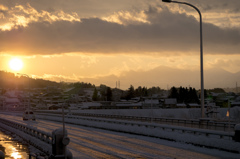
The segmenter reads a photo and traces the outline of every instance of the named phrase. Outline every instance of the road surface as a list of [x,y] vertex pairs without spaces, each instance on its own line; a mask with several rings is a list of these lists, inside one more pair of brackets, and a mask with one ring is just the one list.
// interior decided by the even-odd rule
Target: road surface
[[[66,128],[68,132],[68,136],[71,140],[68,148],[73,154],[74,158],[89,159],[97,158],[106,159],[118,159],[122,158],[127,159],[180,159],[198,159],[231,158],[238,158],[238,154],[212,149],[203,148],[191,145],[169,141],[163,140],[156,138],[149,137],[116,132],[81,126],[78,125],[66,124]],[[35,121],[23,121],[21,116],[17,116],[0,114],[0,117],[3,117],[13,121],[36,127],[41,130],[48,132],[51,132],[56,129],[62,127],[62,123],[38,119]]]

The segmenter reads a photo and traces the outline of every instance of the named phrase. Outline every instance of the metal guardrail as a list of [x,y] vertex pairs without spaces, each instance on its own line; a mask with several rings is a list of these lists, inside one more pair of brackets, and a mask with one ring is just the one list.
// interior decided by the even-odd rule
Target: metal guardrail
[[[177,131],[181,133],[200,134],[204,136],[214,135],[216,137],[222,139],[224,138],[230,140],[228,139],[232,140],[234,136],[234,133],[232,132],[227,132],[215,131],[203,129],[189,128],[187,127],[173,126],[161,124],[153,123],[138,122],[132,121],[125,121],[110,119],[106,119],[87,117],[82,117],[74,115],[69,115],[71,116],[66,116],[65,122],[68,123],[80,125],[97,127],[98,128],[103,128],[101,125],[89,123],[90,122],[80,122],[79,120],[95,122],[99,122],[113,124],[129,126],[135,126],[148,128],[152,128],[161,130],[166,131],[166,130],[174,132],[175,131]],[[61,116],[57,114],[53,115],[51,113],[52,121],[55,115],[56,118]],[[74,122],[70,122],[72,121],[67,119],[76,119],[76,121]],[[120,131],[129,132],[129,130],[128,130],[122,130]],[[115,128],[112,129],[111,127],[107,128],[109,129],[116,130]],[[61,121],[61,119],[59,118],[59,121]],[[158,137],[160,136],[156,136],[154,137]],[[44,114],[45,116],[47,115],[45,114]],[[143,134],[146,135],[148,134]]]
[[[97,128],[115,131],[128,133],[147,136],[151,137],[155,137],[168,140],[186,143],[212,148],[220,149],[221,150],[228,151],[236,153],[240,153],[240,142],[236,142],[234,138],[236,133],[232,132],[228,132],[209,130],[204,129],[192,128],[162,124],[154,123],[131,121],[112,119],[107,119],[88,117],[81,117],[73,115],[69,116],[66,116],[65,121],[66,123],[79,125],[84,126]],[[42,119],[57,121],[61,122],[60,115],[56,114],[52,115],[43,114]]]
[[[0,119],[0,127],[14,133],[22,138],[30,144],[40,150],[40,151],[45,153],[44,155],[45,157],[41,156],[41,154],[37,153],[38,154],[32,153],[29,154],[29,158],[36,158],[41,159],[39,158],[44,158],[50,155],[50,159],[65,158],[72,159],[72,153],[65,147],[69,144],[70,140],[67,136],[67,130],[61,128],[55,129],[52,133],[48,133],[37,129],[37,128],[19,123],[1,118]],[[67,152],[67,154],[64,153]]]
[[[46,155],[50,155],[51,153],[52,134],[39,130],[36,128],[22,124],[8,120],[4,119],[5,118],[0,118],[0,126],[4,129],[13,133],[19,136],[26,141],[30,143],[30,144],[38,149]],[[40,144],[39,141],[39,140],[43,142],[45,144]],[[24,135],[26,134],[30,136],[28,136]]]
[[[72,115],[81,116],[91,117],[106,118],[113,119],[130,120],[146,122],[154,122],[158,123],[175,125],[180,126],[190,127],[194,128],[207,129],[213,130],[228,131],[226,132],[232,131],[233,133],[236,123],[223,122],[219,122],[211,120],[203,120],[191,119],[187,119],[167,118],[155,118],[140,116],[133,116],[115,115],[103,114],[83,113],[77,113],[73,112]],[[60,114],[60,112],[51,112],[51,114]],[[48,111],[36,111],[38,112],[49,113]],[[65,114],[67,114],[66,111]]]
[[160,129],[164,131],[168,130],[173,131],[171,132],[177,131],[181,133],[185,133],[200,134],[206,136],[212,135],[219,136],[219,138],[225,138],[232,139],[234,135],[233,133],[223,132],[212,131],[200,129],[195,129],[183,127],[176,127],[165,125],[154,124],[146,123],[148,124],[142,123],[138,123],[122,121],[108,120],[99,119],[95,119],[87,118],[89,119],[83,118],[85,120],[95,121],[109,123],[123,125],[128,125],[141,127],[152,128]]
[[52,135],[53,134],[49,133],[39,130],[36,128],[22,124],[18,123],[8,120],[1,118],[0,118],[2,123],[4,123],[4,124],[17,129],[24,132],[25,133],[34,137],[35,137],[48,144],[52,144]]

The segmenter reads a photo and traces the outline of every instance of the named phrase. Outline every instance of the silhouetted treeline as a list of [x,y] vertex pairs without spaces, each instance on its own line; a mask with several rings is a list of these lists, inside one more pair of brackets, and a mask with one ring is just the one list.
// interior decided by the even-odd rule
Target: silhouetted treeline
[[221,88],[216,88],[212,89],[209,89],[208,92],[221,93],[227,93]]
[[37,79],[31,78],[26,75],[23,74],[23,75],[18,74],[16,75],[13,73],[2,71],[0,71],[0,88],[7,89],[12,89],[19,88],[17,89],[34,88],[42,88],[48,86],[57,86],[58,84],[57,82],[49,81],[50,80]]
[[95,85],[94,85],[90,83],[78,82],[74,82],[76,83],[68,83],[69,88],[70,87],[83,88],[95,88]]
[[[100,84],[100,88],[97,92],[96,86],[90,83],[78,82],[74,83],[70,83],[60,82],[60,83],[42,79],[35,79],[31,78],[26,75],[16,75],[13,73],[2,71],[0,71],[0,88],[7,89],[12,89],[19,88],[17,89],[36,88],[42,88],[51,86],[55,86],[61,88],[69,88],[73,87],[78,88],[90,88],[94,89],[94,93],[92,99],[95,101],[102,100],[107,101],[111,101],[112,99],[112,89],[109,87],[105,85]],[[199,98],[195,89],[196,88],[184,88],[182,87],[178,88],[172,87],[170,91],[169,99],[170,98],[176,98],[179,103],[200,103]],[[130,100],[131,99],[135,97],[149,97],[153,95],[154,94],[160,94],[163,90],[159,87],[155,87],[149,88],[140,86],[135,89],[131,84],[130,87],[125,91],[121,91],[123,92],[121,98],[122,99]],[[215,92],[224,92],[224,90],[219,88],[214,89]],[[101,95],[97,95],[99,90]],[[79,93],[78,89],[75,90]],[[205,93],[206,95],[206,90]]]
[[111,88],[101,84],[99,88],[100,95],[99,95],[97,90],[95,86],[94,91],[92,98],[93,101],[111,101],[112,99],[112,92]]
[[160,87],[154,87],[150,88],[144,87],[139,86],[138,88],[134,89],[134,88],[131,84],[127,91],[126,95],[121,98],[124,99],[128,100],[135,97],[146,97],[151,96],[151,95],[160,93],[162,90],[161,91]]
[[188,88],[178,87],[180,88],[173,87],[170,89],[170,93],[169,98],[176,98],[178,103],[200,103],[199,98],[195,89],[196,88],[189,87],[189,90]]
[[60,82],[60,83],[52,81],[41,79],[37,79],[31,78],[26,75],[22,74],[16,75],[13,73],[2,71],[0,71],[0,88],[7,89],[12,89],[19,88],[17,89],[34,88],[42,88],[52,86],[54,86],[62,88],[70,87],[85,88],[94,88],[95,86],[89,83],[78,82],[74,83],[68,83]]
[[109,87],[105,85],[101,84],[99,88],[100,95],[99,95],[97,90],[95,86],[94,92],[92,98],[93,101],[111,101],[112,99],[112,89]]

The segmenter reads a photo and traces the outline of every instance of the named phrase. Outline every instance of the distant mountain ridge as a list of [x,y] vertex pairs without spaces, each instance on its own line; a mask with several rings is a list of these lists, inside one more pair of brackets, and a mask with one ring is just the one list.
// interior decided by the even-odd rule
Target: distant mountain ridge
[[[169,89],[173,86],[178,87],[182,86],[183,87],[192,87],[198,89],[200,88],[200,70],[191,70],[191,71],[163,66],[159,66],[151,70],[145,71],[141,70],[139,71],[135,71],[131,70],[127,72],[123,72],[120,76],[111,75],[107,76],[103,76],[96,78],[82,78],[81,82],[91,83],[95,85],[99,85],[103,84],[108,86],[112,88],[116,88],[116,81],[120,81],[120,89],[127,90],[132,84],[136,89],[138,86],[147,87],[158,86],[163,89]],[[237,83],[240,87],[240,72],[232,73],[220,68],[214,68],[210,69],[204,70],[204,89],[222,88],[236,90]],[[0,88],[7,87],[12,87],[17,85],[19,86],[23,85],[28,88],[28,84],[35,87],[45,87],[51,85],[56,85],[61,84],[56,82],[42,79],[30,79],[30,84],[26,77],[22,76],[21,80],[12,73],[8,72],[0,71]],[[79,80],[75,82],[80,82]],[[15,80],[18,79],[18,82]]]
[[[190,71],[181,69],[177,69],[169,67],[164,66],[160,66],[148,71],[132,71],[124,72],[119,76],[112,75],[96,78],[98,79],[87,78],[81,80],[86,81],[93,83],[97,85],[101,83],[106,84],[111,86],[109,87],[116,87],[116,81],[121,81],[121,89],[128,89],[132,85],[135,87],[141,86],[150,87],[154,86],[158,86],[163,89],[169,88],[173,86],[180,87],[180,86],[187,87],[191,86],[197,89],[201,88],[200,87],[200,70],[192,70]],[[214,68],[210,69],[204,70],[204,89],[223,88],[233,88],[236,86],[236,82],[240,83],[240,72],[232,73],[220,68]]]

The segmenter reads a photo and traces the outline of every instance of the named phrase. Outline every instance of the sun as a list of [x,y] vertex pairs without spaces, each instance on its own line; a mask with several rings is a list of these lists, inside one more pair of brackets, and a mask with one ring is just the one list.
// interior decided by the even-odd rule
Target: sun
[[10,60],[9,63],[10,68],[14,71],[18,71],[22,69],[23,67],[23,63],[21,59],[19,58],[14,58]]

